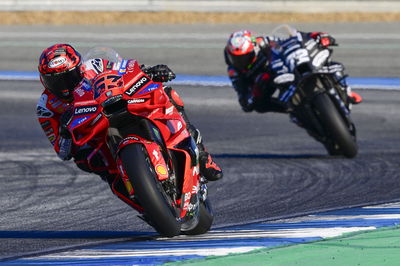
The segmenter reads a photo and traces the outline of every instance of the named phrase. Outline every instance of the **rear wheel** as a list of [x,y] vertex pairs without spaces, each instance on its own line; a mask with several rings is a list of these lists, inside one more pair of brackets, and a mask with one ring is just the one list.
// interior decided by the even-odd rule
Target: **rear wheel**
[[334,105],[332,101],[327,94],[323,93],[316,96],[313,101],[314,106],[320,121],[324,128],[327,134],[333,142],[332,144],[325,144],[329,146],[328,152],[331,154],[340,153],[346,157],[351,158],[356,157],[358,149],[355,137],[351,134],[349,129],[344,120]]
[[211,206],[209,201],[208,199],[204,202],[200,202],[199,207],[199,221],[197,225],[193,229],[186,231],[183,232],[184,234],[189,235],[196,235],[203,234],[207,232],[208,232],[211,227],[214,218]]
[[179,235],[180,231],[180,224],[177,220],[175,211],[168,196],[157,179],[154,169],[146,150],[142,144],[131,144],[121,149],[120,156],[124,168],[134,189],[135,196],[144,210],[145,217],[156,230],[158,232],[162,235],[168,237]]

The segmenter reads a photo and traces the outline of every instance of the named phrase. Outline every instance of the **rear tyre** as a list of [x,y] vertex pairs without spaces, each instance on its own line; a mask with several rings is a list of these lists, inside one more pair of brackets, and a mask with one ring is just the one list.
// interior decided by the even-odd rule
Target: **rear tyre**
[[160,234],[167,237],[172,237],[180,234],[180,224],[176,218],[176,214],[173,207],[170,203],[171,201],[164,191],[160,183],[156,179],[156,175],[147,152],[142,144],[131,144],[121,149],[120,156],[124,168],[134,189],[135,194],[141,206],[143,207],[145,216],[156,230]]
[[182,232],[187,235],[196,235],[203,234],[207,232],[208,232],[211,227],[214,218],[212,209],[209,201],[208,199],[204,202],[200,202],[199,207],[199,221],[195,228],[194,228],[190,230]]
[[321,123],[325,129],[326,133],[331,139],[334,143],[329,146],[328,152],[331,154],[336,154],[340,153],[346,157],[351,158],[355,157],[357,155],[358,149],[355,137],[352,136],[344,120],[334,105],[332,101],[327,94],[323,93],[316,96],[313,101],[314,106]]

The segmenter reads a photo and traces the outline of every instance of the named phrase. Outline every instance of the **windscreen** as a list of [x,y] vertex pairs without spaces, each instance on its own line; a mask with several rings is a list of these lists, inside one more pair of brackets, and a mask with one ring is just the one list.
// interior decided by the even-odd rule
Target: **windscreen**
[[91,48],[83,57],[84,61],[91,59],[99,58],[108,60],[109,61],[119,64],[121,63],[122,59],[118,53],[113,49],[108,47],[93,47],[95,48]]

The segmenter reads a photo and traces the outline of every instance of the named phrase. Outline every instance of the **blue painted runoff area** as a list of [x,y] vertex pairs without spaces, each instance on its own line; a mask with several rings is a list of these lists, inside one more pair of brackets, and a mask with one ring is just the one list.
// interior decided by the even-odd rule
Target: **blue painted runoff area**
[[[347,80],[349,85],[355,88],[360,89],[381,89],[396,90],[400,89],[400,78],[369,77],[349,77]],[[170,83],[173,84],[178,85],[209,86],[230,86],[231,84],[227,76],[206,76],[194,75],[178,74],[176,79]],[[39,80],[39,76],[37,72],[29,71],[0,71],[0,80],[19,80],[34,81]]]
[[[394,207],[384,206],[354,208],[324,212],[297,218],[283,222],[269,222],[220,228],[211,230],[208,234],[193,237],[187,236],[181,236],[169,239],[163,238],[151,237],[152,233],[125,232],[130,237],[143,234],[147,239],[88,247],[46,255],[0,262],[1,265],[159,265],[167,262],[180,261],[197,258],[202,258],[216,254],[214,252],[220,250],[228,252],[244,252],[257,248],[276,247],[310,242],[323,239],[339,229],[345,232],[352,232],[360,230],[370,230],[376,228],[396,226],[400,224],[400,208],[398,204]],[[94,238],[108,234],[120,236],[120,233],[104,232],[87,232],[83,235]],[[0,236],[9,238],[18,237],[19,233],[15,235],[9,232],[0,232]],[[65,232],[56,233],[50,230],[47,234],[62,237]],[[45,232],[39,232],[35,237],[48,239]],[[70,237],[65,233],[65,239]],[[71,235],[77,235],[77,231]]]

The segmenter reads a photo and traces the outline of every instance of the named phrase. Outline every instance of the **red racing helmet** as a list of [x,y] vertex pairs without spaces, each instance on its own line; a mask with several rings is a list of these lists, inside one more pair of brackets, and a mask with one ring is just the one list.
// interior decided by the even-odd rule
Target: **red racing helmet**
[[38,69],[40,73],[40,78],[43,86],[56,96],[63,99],[71,99],[73,89],[82,81],[83,77],[81,70],[81,56],[70,44],[56,44],[44,50],[40,56]]
[[241,31],[237,31],[232,33],[225,48],[226,52],[227,58],[232,65],[239,70],[245,70],[249,69],[256,59],[256,54],[255,50],[256,40],[252,35],[250,31],[245,30]]

